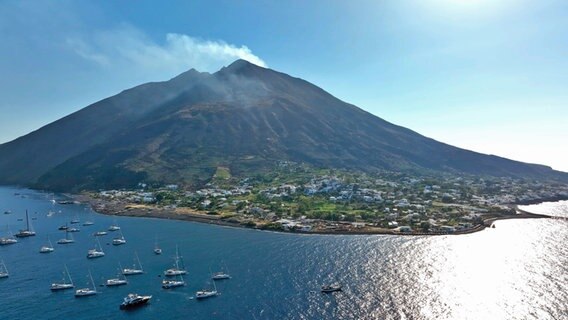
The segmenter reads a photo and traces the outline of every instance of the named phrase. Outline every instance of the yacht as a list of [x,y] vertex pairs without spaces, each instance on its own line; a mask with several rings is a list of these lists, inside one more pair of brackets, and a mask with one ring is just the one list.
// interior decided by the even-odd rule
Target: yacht
[[50,288],[52,291],[56,291],[69,289],[74,288],[74,285],[68,270],[66,266],[65,265],[65,269],[63,273],[63,277],[62,282],[58,283],[52,283]]
[[36,234],[32,227],[31,226],[29,220],[28,212],[26,209],[26,229],[21,230],[14,236],[22,238],[26,237],[35,236]]
[[112,244],[116,246],[119,245],[126,244],[126,241],[121,231],[120,232],[120,237],[117,237],[112,240]]
[[183,258],[179,255],[179,251],[177,245],[176,247],[176,255],[174,259],[174,264],[173,268],[167,269],[164,273],[165,276],[171,276],[184,275],[188,272],[185,269],[184,263],[183,262]]
[[138,265],[134,264],[132,268],[126,268],[122,269],[122,274],[125,275],[134,275],[143,274],[144,272],[138,256],[136,252],[135,254],[137,263],[138,263]]
[[200,291],[197,291],[195,297],[197,299],[203,299],[218,296],[219,294],[216,288],[215,282],[213,282],[214,288],[214,290],[210,290],[204,289]]
[[39,252],[42,253],[50,253],[54,251],[53,245],[52,244],[48,236],[47,238],[48,244],[45,245],[40,248]]
[[149,296],[143,296],[133,293],[135,294],[131,293],[126,297],[125,297],[121,305],[120,304],[120,309],[126,309],[133,308],[144,305],[148,303],[152,297],[151,295]]
[[342,289],[341,285],[337,284],[332,284],[330,285],[323,285],[321,288],[321,292],[326,293],[334,292],[339,291],[343,290]]
[[9,273],[5,264],[3,261],[0,261],[0,278],[5,278],[9,277]]
[[89,259],[102,257],[105,255],[104,251],[103,251],[99,241],[98,242],[98,238],[94,249],[92,249],[88,250],[87,257]]
[[83,288],[76,290],[75,295],[75,297],[80,297],[87,296],[96,295],[97,293],[96,287],[94,282],[90,270],[89,273],[89,277],[91,282],[92,288],[88,287],[87,288]]
[[70,233],[66,231],[65,234],[65,238],[61,239],[60,239],[56,242],[59,244],[67,244],[74,243],[75,241]]

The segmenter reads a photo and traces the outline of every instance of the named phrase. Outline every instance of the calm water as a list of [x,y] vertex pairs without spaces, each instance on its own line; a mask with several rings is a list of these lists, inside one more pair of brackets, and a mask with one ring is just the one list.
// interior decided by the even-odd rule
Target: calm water
[[[84,206],[52,204],[51,195],[30,190],[0,187],[0,232],[5,235],[7,226],[14,232],[23,227],[25,209],[29,210],[37,237],[22,239],[18,244],[0,247],[0,259],[4,260],[10,272],[10,278],[0,280],[0,319],[319,319],[566,319],[568,314],[568,225],[566,221],[546,219],[498,221],[495,228],[469,235],[428,237],[370,236],[320,236],[281,234],[164,220],[132,218],[117,218],[95,214]],[[78,287],[87,286],[87,274],[90,269],[97,285],[115,275],[119,262],[124,266],[132,265],[136,251],[147,274],[129,277],[129,285],[116,288],[98,287],[100,295],[76,299],[71,291],[52,293],[49,289],[50,283],[59,279],[65,263]],[[161,272],[172,265],[177,243],[188,269],[188,286],[168,291],[160,288]],[[88,261],[85,252],[95,244],[91,233],[106,229],[114,221],[120,225],[128,244],[116,247],[109,244],[114,234],[100,238],[106,257]],[[217,284],[221,295],[203,302],[190,299],[198,289],[210,286],[210,269],[217,270],[226,265],[233,278]],[[54,242],[64,235],[56,228],[77,216],[83,221],[92,219],[96,225],[86,227],[79,225],[81,232],[74,234],[76,244],[59,245]],[[132,312],[119,311],[118,305],[128,292],[153,295],[152,304]],[[318,290],[322,283],[341,282],[344,287],[343,293],[321,294]],[[46,241],[48,234],[57,250],[49,255],[37,252]],[[568,214],[567,202],[546,207],[560,215]],[[164,252],[160,257],[153,254],[155,236]],[[529,207],[540,211],[543,206]],[[13,214],[1,214],[10,209]],[[49,210],[57,213],[48,217]]]

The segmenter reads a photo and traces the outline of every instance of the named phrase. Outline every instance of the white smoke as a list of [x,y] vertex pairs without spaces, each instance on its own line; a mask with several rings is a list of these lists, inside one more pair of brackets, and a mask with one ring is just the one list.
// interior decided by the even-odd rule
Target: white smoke
[[82,57],[104,67],[137,68],[144,68],[149,71],[156,70],[167,71],[177,73],[193,68],[202,71],[213,72],[237,59],[243,59],[262,67],[267,67],[266,63],[252,52],[248,47],[243,45],[239,46],[220,41],[204,40],[183,34],[171,33],[167,34],[163,43],[158,43],[152,40],[142,32],[134,27],[124,25],[116,29],[98,32],[88,36],[76,37],[67,39],[67,45],[76,53]]

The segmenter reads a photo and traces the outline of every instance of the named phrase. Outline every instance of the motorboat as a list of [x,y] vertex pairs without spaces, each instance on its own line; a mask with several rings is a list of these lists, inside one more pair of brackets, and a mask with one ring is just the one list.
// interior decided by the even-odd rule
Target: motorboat
[[343,290],[342,289],[341,285],[337,284],[332,284],[330,285],[323,285],[321,288],[321,292],[326,293],[334,292],[339,291]]
[[142,296],[135,293],[130,293],[124,299],[120,306],[120,309],[128,309],[138,307],[144,305],[148,303],[152,297],[151,295],[149,296]]

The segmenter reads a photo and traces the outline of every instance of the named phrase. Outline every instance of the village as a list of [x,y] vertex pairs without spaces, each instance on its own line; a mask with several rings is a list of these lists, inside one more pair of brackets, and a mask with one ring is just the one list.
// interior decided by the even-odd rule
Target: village
[[474,232],[482,226],[485,219],[517,215],[516,205],[568,199],[568,186],[560,183],[508,178],[462,176],[452,175],[428,175],[412,176],[398,172],[356,173],[338,170],[321,170],[294,163],[282,162],[274,172],[238,179],[230,176],[225,168],[221,168],[210,182],[195,190],[187,190],[178,185],[152,186],[141,182],[136,190],[104,190],[89,196],[107,202],[122,203],[124,210],[113,214],[128,214],[128,210],[146,210],[149,216],[157,210],[169,210],[228,224],[278,231],[322,233],[392,233],[437,234]]

